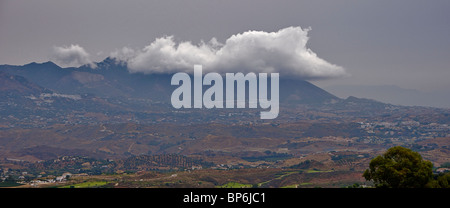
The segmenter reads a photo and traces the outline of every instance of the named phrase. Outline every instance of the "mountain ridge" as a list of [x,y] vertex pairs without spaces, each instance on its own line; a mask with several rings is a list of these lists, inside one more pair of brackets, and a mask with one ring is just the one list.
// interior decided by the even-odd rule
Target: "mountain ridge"
[[[73,67],[63,68],[50,61],[41,63],[33,62],[22,66],[6,65],[0,65],[0,70],[12,74],[22,76],[39,85],[57,92],[77,94],[90,93],[102,97],[122,97],[143,98],[165,102],[169,102],[171,93],[177,86],[170,86],[170,81],[173,74],[152,74],[130,73],[127,68],[127,63],[114,58],[108,57],[102,61],[95,63],[96,68],[89,65],[85,65],[78,67]],[[341,99],[332,94],[314,85],[307,81],[281,77],[280,80],[280,103],[316,104],[330,102]]]

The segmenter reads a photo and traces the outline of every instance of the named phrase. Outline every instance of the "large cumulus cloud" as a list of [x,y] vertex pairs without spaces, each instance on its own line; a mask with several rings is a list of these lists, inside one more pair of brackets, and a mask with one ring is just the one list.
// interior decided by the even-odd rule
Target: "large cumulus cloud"
[[[201,64],[205,73],[212,71],[222,73],[228,72],[232,73],[241,72],[245,73],[252,72],[258,73],[261,72],[278,72],[282,76],[289,76],[304,79],[320,79],[329,78],[346,75],[345,68],[332,64],[320,58],[310,49],[306,46],[309,38],[308,33],[310,29],[303,29],[300,27],[287,27],[276,32],[254,31],[249,31],[234,35],[228,38],[224,43],[220,43],[214,38],[207,42],[202,42],[199,44],[193,44],[190,42],[175,42],[173,36],[169,36],[158,38],[147,46],[140,50],[133,50],[121,49],[128,52],[125,56],[116,53],[117,57],[126,57],[130,72],[153,73],[172,73],[182,71],[192,73],[194,64]],[[132,50],[133,54],[129,54]]]

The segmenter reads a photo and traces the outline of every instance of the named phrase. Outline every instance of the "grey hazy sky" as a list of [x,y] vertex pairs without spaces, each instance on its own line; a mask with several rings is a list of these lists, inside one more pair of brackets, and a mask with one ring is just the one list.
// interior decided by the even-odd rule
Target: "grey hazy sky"
[[209,41],[213,36],[222,42],[232,35],[250,30],[260,30],[271,32],[291,26],[311,27],[308,45],[318,56],[331,63],[344,67],[351,76],[329,80],[315,81],[319,86],[346,85],[394,85],[404,88],[425,91],[450,91],[450,1],[446,0],[342,0],[311,0],[307,1],[291,0],[163,0],[159,1],[143,0],[79,0],[75,1],[53,0],[0,0],[0,64],[15,64],[20,65],[35,61],[40,62],[48,61],[54,46],[78,44],[90,54],[93,61],[101,61],[113,51],[122,47],[141,48],[151,43],[156,38],[172,34],[176,40],[197,43],[201,40]]

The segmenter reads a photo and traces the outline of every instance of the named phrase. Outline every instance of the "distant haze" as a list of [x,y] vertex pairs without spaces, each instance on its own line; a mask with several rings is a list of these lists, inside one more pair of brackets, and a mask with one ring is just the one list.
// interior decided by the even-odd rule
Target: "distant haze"
[[450,108],[450,91],[441,91],[425,92],[417,90],[405,89],[399,87],[394,85],[388,86],[379,86],[357,85],[334,85],[332,86],[327,86],[323,88],[329,92],[341,98],[346,98],[350,96],[353,96],[361,98],[367,98],[391,104],[409,106],[426,106],[444,108]]

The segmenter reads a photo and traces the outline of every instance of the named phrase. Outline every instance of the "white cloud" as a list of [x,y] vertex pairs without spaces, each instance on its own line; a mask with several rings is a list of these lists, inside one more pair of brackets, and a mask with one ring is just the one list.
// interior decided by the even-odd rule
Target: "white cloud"
[[[182,71],[192,73],[194,64],[202,64],[205,73],[210,71],[235,73],[240,72],[246,73],[251,72],[278,72],[282,76],[291,76],[306,79],[321,79],[347,75],[344,68],[330,63],[320,58],[310,49],[306,47],[309,29],[303,29],[300,27],[287,27],[276,32],[250,31],[234,35],[227,39],[223,44],[218,42],[215,38],[205,44],[205,42],[195,45],[190,42],[181,42],[177,44],[174,40],[172,36],[158,38],[149,45],[140,50],[122,49],[123,54],[127,54],[121,58],[127,60],[130,72],[155,73],[172,73]],[[116,57],[121,57],[118,52]]]
[[211,44],[202,43],[198,45],[194,45],[189,42],[182,42],[178,44],[174,43],[173,36],[168,36],[166,37],[158,38],[153,42],[137,53],[136,56],[127,61],[130,71],[135,72],[153,73],[157,72],[162,73],[169,72],[176,72],[182,70],[188,71],[189,70],[193,71],[194,64],[201,64],[205,66],[209,66],[213,65],[214,60],[217,59],[216,52],[217,52]]
[[121,49],[117,49],[114,51],[110,53],[110,57],[115,58],[119,60],[126,61],[132,58],[136,55],[136,53],[134,49],[128,47],[124,47]]
[[95,65],[90,59],[90,55],[80,46],[76,44],[72,44],[69,46],[64,46],[60,47],[56,46],[53,49],[53,53],[51,57],[51,60],[55,62],[57,64],[63,67],[76,67],[87,64],[91,65],[91,67],[95,67]]

